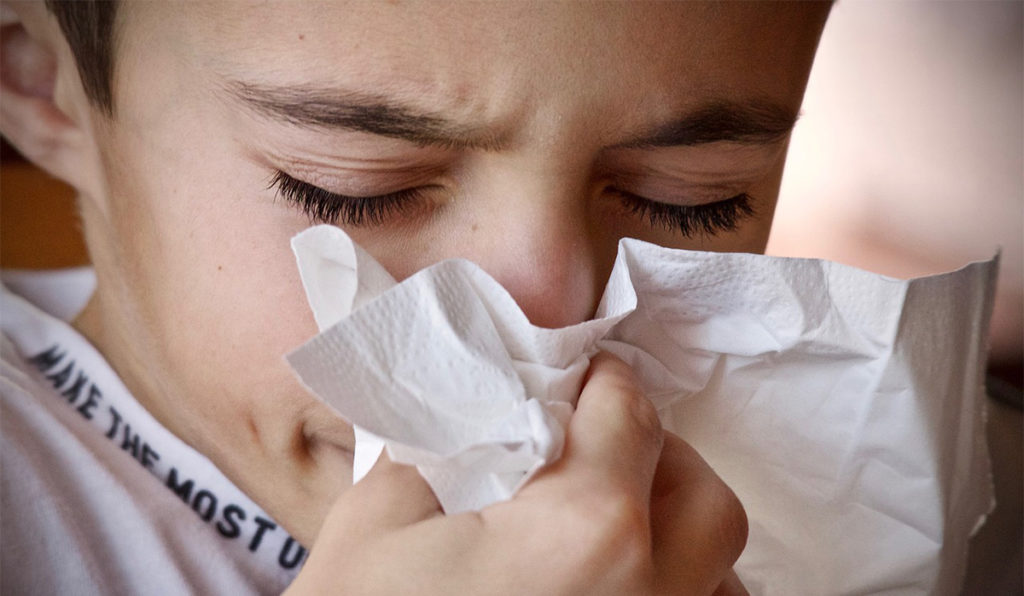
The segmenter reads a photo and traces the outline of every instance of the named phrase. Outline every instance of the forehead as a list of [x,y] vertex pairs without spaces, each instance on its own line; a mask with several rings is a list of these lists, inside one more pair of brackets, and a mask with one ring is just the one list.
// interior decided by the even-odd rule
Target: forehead
[[156,53],[169,62],[159,72],[283,85],[341,87],[429,103],[440,111],[462,112],[477,119],[502,120],[560,118],[567,113],[618,109],[617,117],[636,112],[646,120],[667,116],[710,99],[764,99],[796,107],[828,5],[796,3],[599,3],[515,2],[454,3],[416,2],[232,2],[187,4],[146,2],[129,5],[121,15],[118,86],[132,85],[140,73],[153,73],[153,65],[141,62]]

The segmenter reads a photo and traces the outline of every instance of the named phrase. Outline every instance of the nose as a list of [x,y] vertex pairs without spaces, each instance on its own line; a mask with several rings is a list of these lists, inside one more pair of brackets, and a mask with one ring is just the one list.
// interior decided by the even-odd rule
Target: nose
[[[487,194],[495,200],[480,200],[474,221],[462,223],[455,254],[476,262],[508,291],[532,323],[541,327],[558,328],[588,320],[592,317],[614,258],[615,241],[603,239],[596,229],[588,210],[586,197],[580,191],[559,185],[534,184],[528,191],[520,184],[519,190],[511,193],[494,190]],[[506,190],[517,186],[503,185]]]
[[508,291],[532,323],[539,326],[553,328],[567,326],[589,319],[596,307],[597,294],[596,283],[597,273],[593,257],[593,248],[584,234],[580,233],[577,222],[560,220],[528,222],[505,220],[500,228],[489,232],[486,244],[477,248],[478,255],[473,259]]

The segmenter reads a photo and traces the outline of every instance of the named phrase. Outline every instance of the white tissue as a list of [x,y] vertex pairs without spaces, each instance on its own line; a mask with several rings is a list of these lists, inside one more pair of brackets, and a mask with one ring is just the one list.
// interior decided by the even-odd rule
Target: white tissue
[[750,539],[736,571],[755,594],[956,593],[964,571],[968,536],[991,507],[992,496],[983,426],[984,345],[996,270],[995,260],[970,265],[954,273],[908,281],[895,280],[826,261],[674,250],[624,238],[594,320],[558,330],[533,327],[509,294],[477,265],[461,260],[439,262],[398,284],[338,228],[317,225],[292,239],[307,297],[322,332],[287,357],[303,383],[356,427],[355,481],[367,472],[385,444],[393,460],[417,466],[448,513],[480,508],[511,496],[534,472],[560,455],[565,427],[591,356],[604,349],[631,363],[667,427],[691,443],[740,497],[750,520]]

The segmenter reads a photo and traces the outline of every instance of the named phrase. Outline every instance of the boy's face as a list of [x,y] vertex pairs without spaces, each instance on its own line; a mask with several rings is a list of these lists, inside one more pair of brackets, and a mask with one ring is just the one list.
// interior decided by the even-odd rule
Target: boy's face
[[96,118],[97,176],[106,190],[83,197],[85,227],[99,278],[98,294],[77,323],[102,349],[139,399],[170,428],[205,453],[301,540],[310,544],[329,501],[350,479],[351,430],[299,386],[281,356],[316,333],[289,246],[289,238],[310,224],[309,212],[332,217],[399,279],[448,256],[471,258],[506,286],[535,324],[563,326],[590,318],[612,264],[618,239],[627,235],[667,246],[719,251],[763,251],[776,201],[789,131],[799,106],[827,7],[798,4],[775,5],[486,3],[453,5],[355,2],[185,5],[148,2],[125,5],[119,15],[114,88],[115,116],[109,123]]

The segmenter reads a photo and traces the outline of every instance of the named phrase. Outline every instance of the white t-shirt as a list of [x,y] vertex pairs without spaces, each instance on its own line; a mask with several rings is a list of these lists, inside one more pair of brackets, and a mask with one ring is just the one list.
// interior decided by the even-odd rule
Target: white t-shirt
[[165,429],[133,398],[101,355],[66,322],[82,308],[95,283],[90,269],[62,272],[3,275],[6,286],[0,293],[0,368],[0,470],[2,506],[0,513],[0,592],[7,594],[223,594],[280,593],[295,576],[307,551],[235,486],[210,461]]

